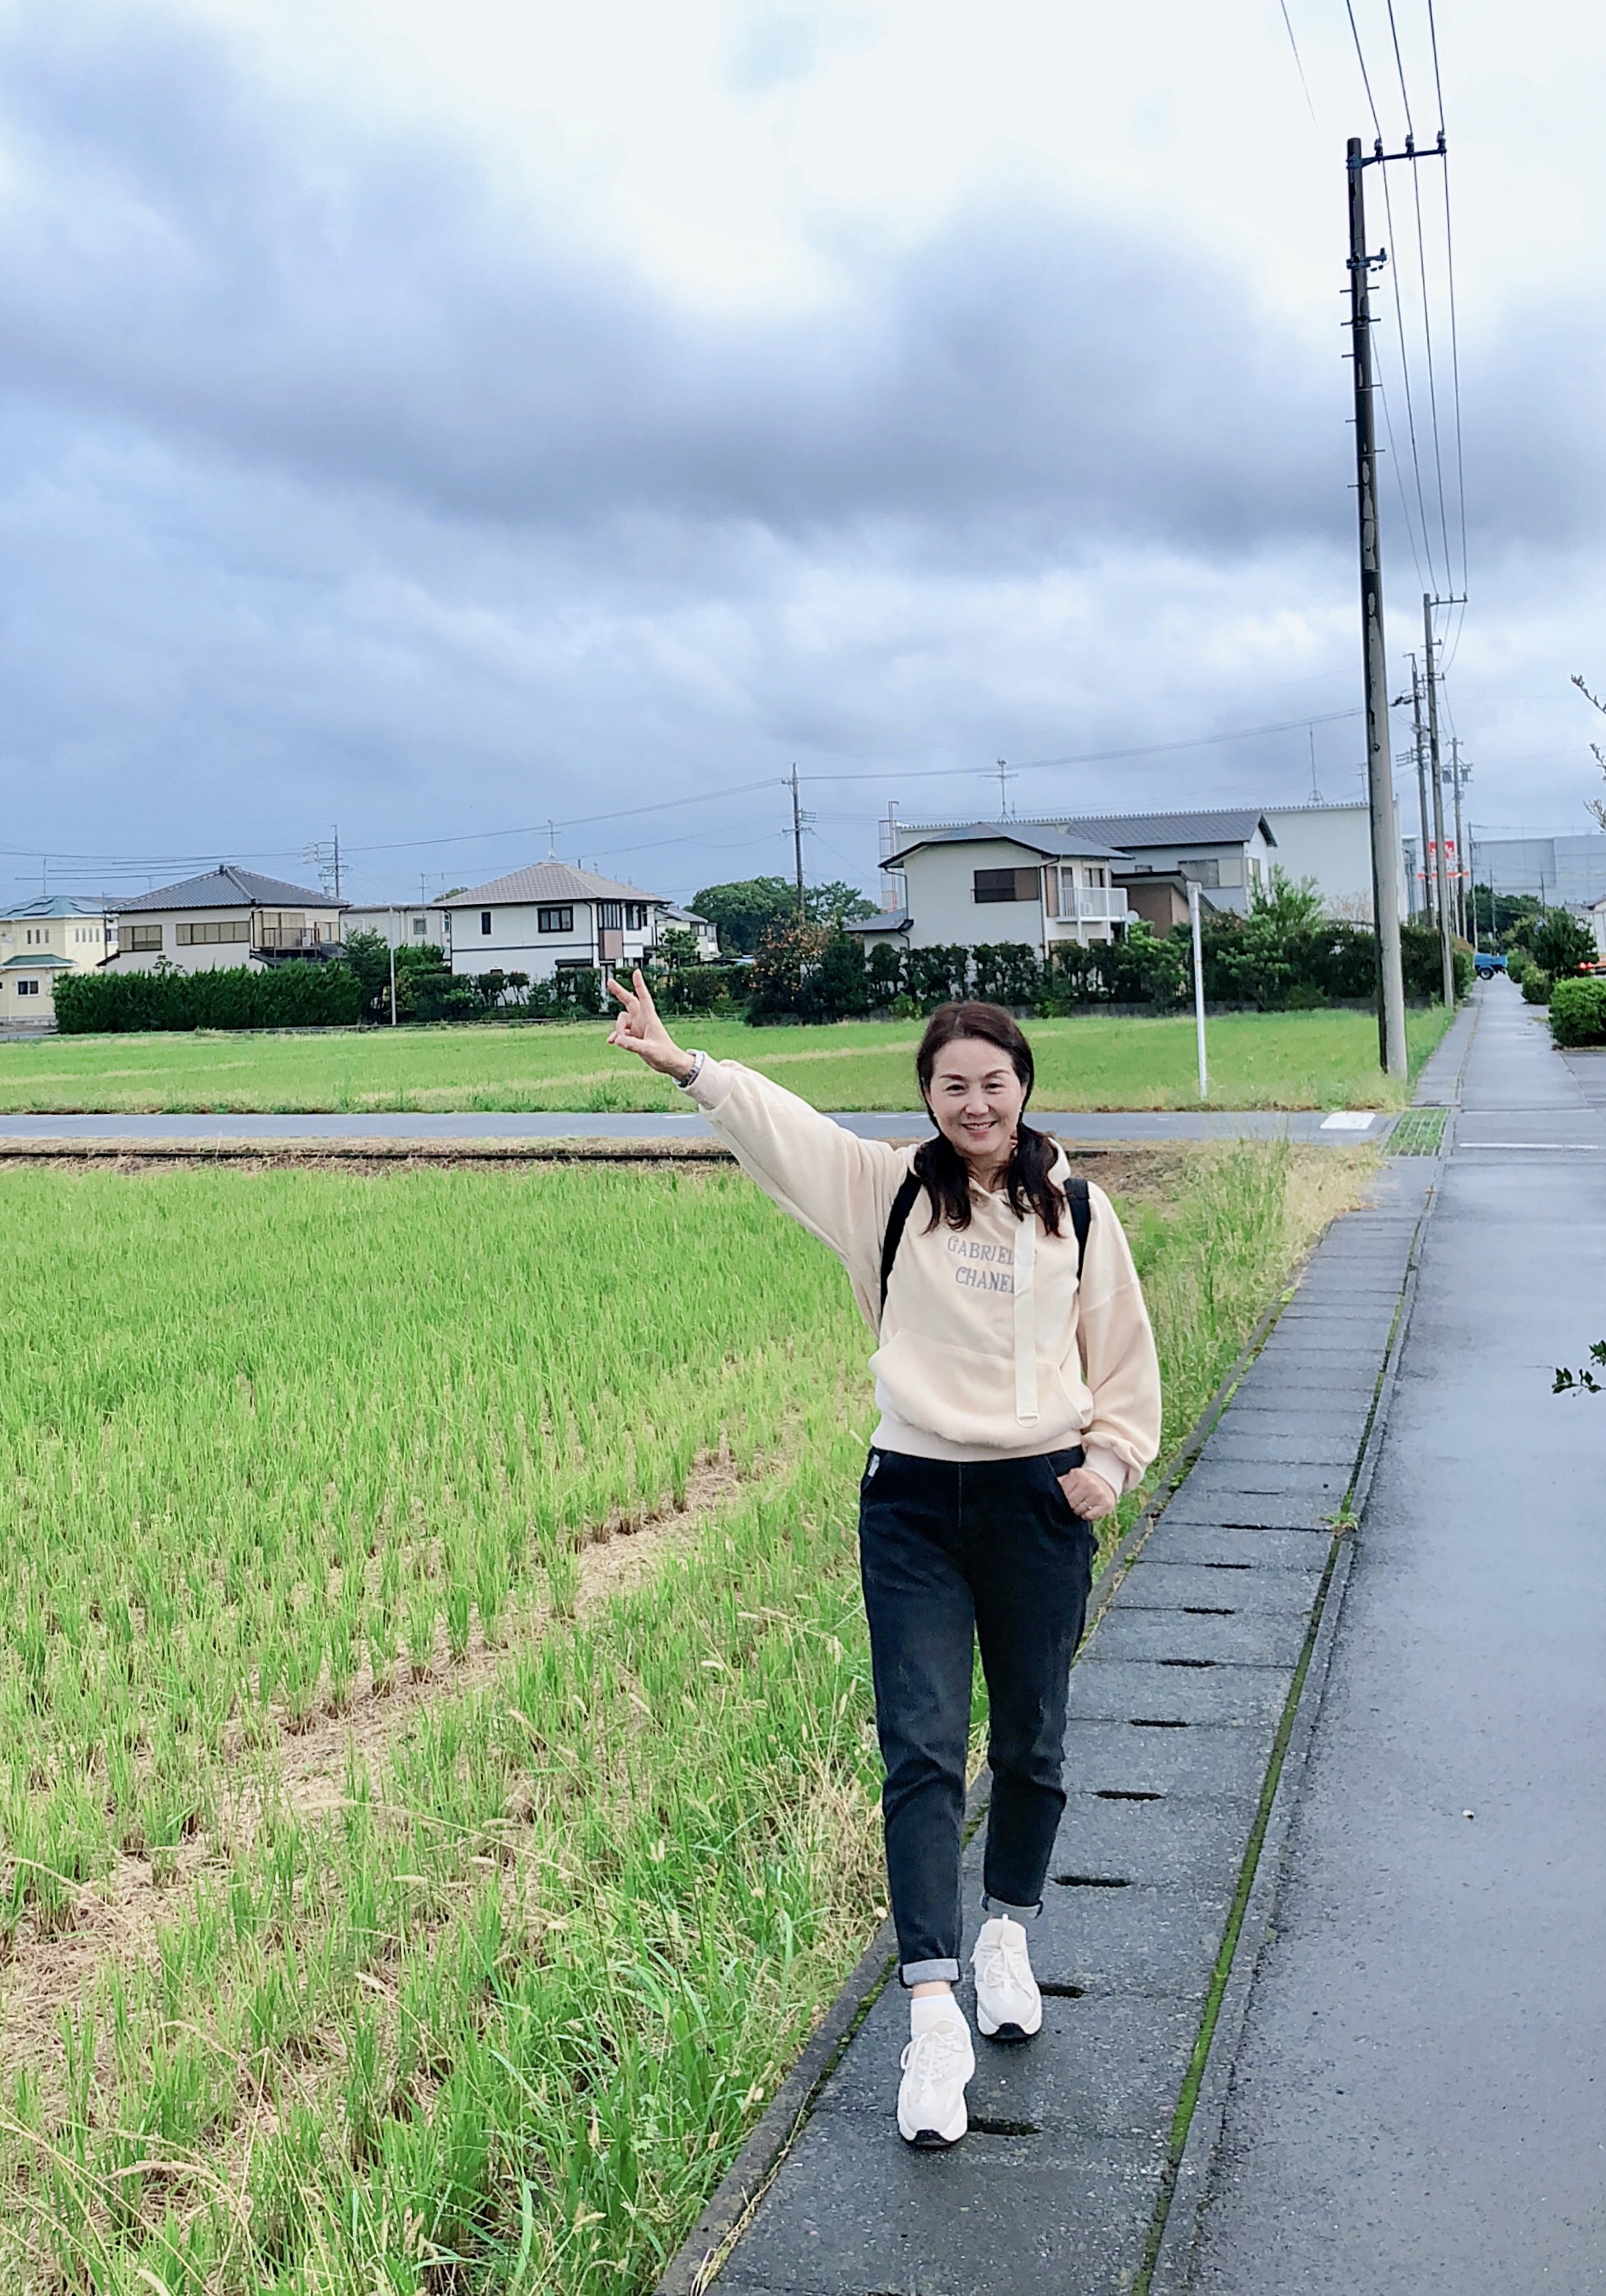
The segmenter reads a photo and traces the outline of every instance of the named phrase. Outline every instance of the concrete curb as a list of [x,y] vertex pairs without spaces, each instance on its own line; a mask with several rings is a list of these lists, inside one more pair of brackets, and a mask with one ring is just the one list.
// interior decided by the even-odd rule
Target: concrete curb
[[[1302,1796],[1304,1780],[1320,1715],[1354,1556],[1356,1534],[1345,1531],[1335,1538],[1329,1570],[1314,1611],[1308,1659],[1232,1962],[1152,2266],[1140,2284],[1145,2296],[1185,2296],[1196,2241],[1230,2094],[1238,2050],[1259,1964],[1274,1918],[1289,1834]],[[1350,1504],[1356,1517],[1363,1514],[1383,1438],[1415,1300],[1422,1245],[1438,1193],[1430,1186],[1408,1250],[1400,1302],[1357,1466]]]

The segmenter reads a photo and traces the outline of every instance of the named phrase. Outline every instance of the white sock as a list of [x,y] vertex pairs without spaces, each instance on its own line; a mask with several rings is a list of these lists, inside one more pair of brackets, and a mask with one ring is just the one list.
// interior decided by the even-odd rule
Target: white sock
[[916,2038],[943,2023],[955,2021],[963,2022],[963,2014],[953,1994],[948,1993],[911,1998],[910,2008],[912,2038]]

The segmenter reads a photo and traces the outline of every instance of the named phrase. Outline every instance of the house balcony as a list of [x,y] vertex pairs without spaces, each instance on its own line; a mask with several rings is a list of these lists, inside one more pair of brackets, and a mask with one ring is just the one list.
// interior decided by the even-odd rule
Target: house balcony
[[1113,938],[1118,931],[1126,928],[1132,915],[1125,891],[1119,888],[1066,888],[1061,896],[1061,914],[1045,917],[1045,929],[1048,944],[1065,940],[1086,941],[1089,937],[1101,940]]

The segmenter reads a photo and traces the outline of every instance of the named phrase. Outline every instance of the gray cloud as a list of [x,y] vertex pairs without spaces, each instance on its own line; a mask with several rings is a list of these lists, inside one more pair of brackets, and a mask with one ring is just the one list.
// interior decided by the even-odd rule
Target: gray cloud
[[[19,180],[0,226],[0,580],[13,842],[110,852],[289,851],[339,816],[354,843],[604,810],[615,791],[676,794],[803,764],[879,778],[819,791],[822,873],[869,865],[871,812],[890,793],[944,811],[985,801],[986,780],[898,783],[900,771],[1096,748],[1342,708],[1355,694],[1347,377],[1324,334],[1314,348],[1225,263],[1022,185],[974,200],[911,249],[840,228],[823,251],[832,289],[807,315],[693,312],[561,212],[536,213],[471,150],[438,135],[367,130],[256,86],[240,46],[160,18],[80,10],[24,14],[0,47],[0,108]],[[1553,365],[1554,314],[1528,314],[1520,354],[1492,366],[1468,336],[1469,456],[1485,593],[1517,634],[1487,650],[1487,677],[1564,687],[1555,632],[1521,602],[1554,579],[1585,616],[1600,574],[1575,559],[1599,513],[1602,463],[1588,391],[1599,324],[1580,309]],[[1298,796],[1309,769],[1302,737],[1022,784],[1019,802],[1160,803],[1184,794]],[[577,832],[564,850],[646,856],[674,889],[781,860],[779,805],[760,794],[637,841],[632,827]],[[756,89],[803,65],[781,32],[738,62]],[[1321,733],[1323,787],[1351,795],[1353,734]],[[460,881],[519,857],[490,845],[436,857]],[[1389,568],[1410,644],[1407,561],[1397,531]],[[365,862],[379,891],[414,860]]]

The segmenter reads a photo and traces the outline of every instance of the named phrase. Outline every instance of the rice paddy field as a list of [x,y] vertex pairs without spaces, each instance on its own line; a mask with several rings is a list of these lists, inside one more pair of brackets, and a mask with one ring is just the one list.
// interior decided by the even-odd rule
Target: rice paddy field
[[[872,1414],[864,1332],[832,1258],[727,1170],[547,1167],[498,1169],[4,1171],[0,1244],[10,1345],[0,1395],[0,1463],[12,1518],[0,1565],[0,2287],[20,2295],[610,2296],[651,2287],[882,1912],[871,1690],[854,1546],[855,1492]],[[1181,1437],[1302,1249],[1364,1183],[1364,1158],[1257,1144],[1123,1168],[1123,1207],[1144,1275],[1166,1369],[1168,1441]]]
[[[464,1026],[290,1034],[177,1034],[0,1041],[0,1112],[577,1111],[590,1113],[684,1108],[673,1086],[605,1045],[602,1024]],[[1378,1072],[1376,1026],[1370,1013],[1337,1011],[1227,1014],[1209,1022],[1211,1096],[1206,1105],[1228,1109],[1402,1106],[1409,1093]],[[1192,1019],[1090,1017],[1032,1022],[1039,1108],[1063,1111],[1200,1107]],[[676,1021],[681,1039],[761,1069],[825,1110],[901,1111],[918,1105],[912,1072],[920,1025],[882,1021],[756,1030],[736,1021]],[[1413,1073],[1439,1041],[1450,1015],[1437,1005],[1410,1012],[1406,1033]]]

